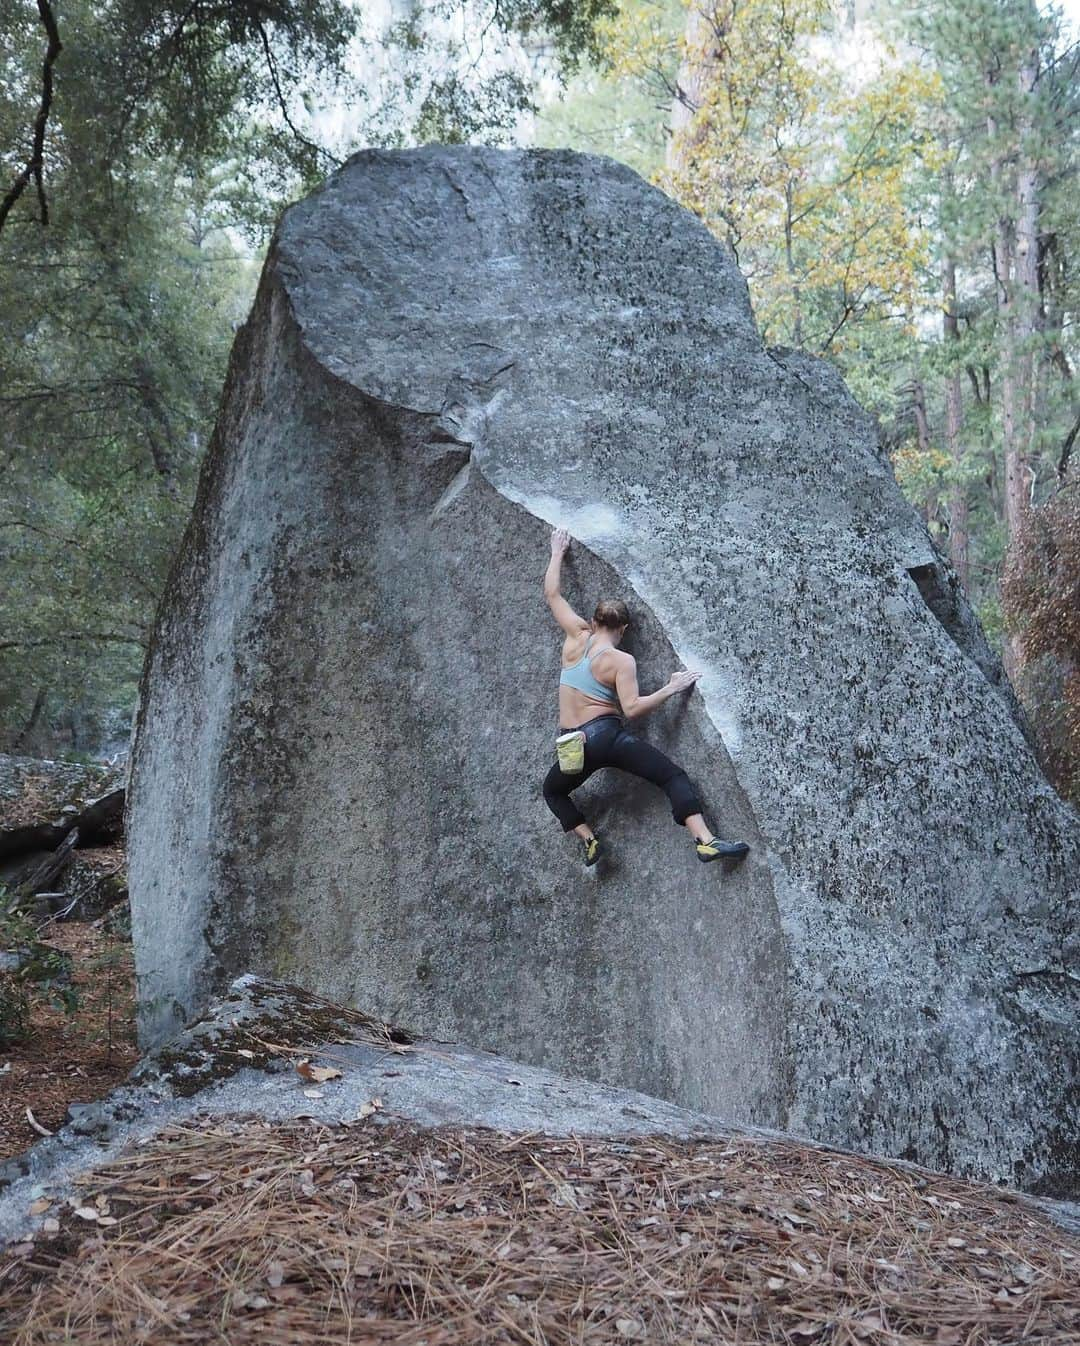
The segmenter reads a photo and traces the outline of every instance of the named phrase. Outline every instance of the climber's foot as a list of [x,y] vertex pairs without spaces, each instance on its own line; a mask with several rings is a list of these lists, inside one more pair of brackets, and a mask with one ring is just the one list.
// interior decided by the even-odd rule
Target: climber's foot
[[595,835],[585,840],[585,866],[590,867],[596,863],[600,856],[603,848],[600,839]]
[[714,836],[705,842],[697,841],[695,848],[700,861],[709,862],[720,858],[741,857],[749,851],[749,845],[744,842],[725,842]]

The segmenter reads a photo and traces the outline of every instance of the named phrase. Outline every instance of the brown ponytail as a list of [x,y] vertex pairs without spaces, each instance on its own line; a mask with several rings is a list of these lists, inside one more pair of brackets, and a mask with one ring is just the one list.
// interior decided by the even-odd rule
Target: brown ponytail
[[606,629],[615,630],[630,623],[630,615],[626,604],[621,600],[601,600],[596,606],[593,616],[593,624]]

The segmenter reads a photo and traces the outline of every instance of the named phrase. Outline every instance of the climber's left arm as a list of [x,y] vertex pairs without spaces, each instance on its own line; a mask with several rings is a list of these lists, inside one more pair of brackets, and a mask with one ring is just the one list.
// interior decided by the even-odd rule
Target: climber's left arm
[[551,537],[551,557],[544,579],[544,597],[560,627],[570,635],[576,635],[589,628],[589,623],[576,613],[561,593],[561,566],[562,558],[569,545],[570,536],[566,529],[556,528]]

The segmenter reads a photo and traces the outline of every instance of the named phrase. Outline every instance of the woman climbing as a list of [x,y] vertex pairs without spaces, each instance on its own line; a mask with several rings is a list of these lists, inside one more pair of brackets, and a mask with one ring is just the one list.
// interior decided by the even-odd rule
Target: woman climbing
[[659,750],[627,730],[622,720],[641,717],[674,695],[690,688],[701,674],[694,672],[676,672],[665,686],[650,694],[640,694],[634,657],[617,648],[631,619],[622,600],[598,602],[591,623],[576,614],[560,591],[561,562],[571,540],[568,531],[558,527],[551,536],[551,558],[544,578],[544,596],[556,620],[565,633],[559,691],[560,734],[557,759],[543,782],[544,799],[566,832],[573,831],[584,841],[586,866],[596,863],[603,846],[569,795],[600,767],[613,766],[653,782],[667,793],[675,821],[685,826],[695,840],[697,857],[705,863],[724,856],[743,856],[750,848],[745,842],[731,843],[717,839],[702,818],[700,801],[686,773]]

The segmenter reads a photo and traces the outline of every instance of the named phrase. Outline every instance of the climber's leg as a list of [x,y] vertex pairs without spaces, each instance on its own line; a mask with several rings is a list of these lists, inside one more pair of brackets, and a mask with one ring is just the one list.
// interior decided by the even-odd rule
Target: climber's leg
[[701,803],[685,771],[653,745],[641,739],[629,730],[623,729],[613,743],[609,755],[611,765],[650,781],[664,790],[668,797],[673,817],[676,822],[687,826],[696,839],[707,839],[710,834],[701,815]]
[[584,846],[584,861],[587,867],[594,865],[600,857],[602,844],[575,804],[570,798],[570,792],[585,781],[594,769],[587,766],[584,771],[570,775],[563,772],[556,760],[542,783],[545,802],[558,819],[565,833],[572,831],[581,838]]
[[750,848],[744,843],[724,843],[715,838],[702,817],[700,799],[684,770],[657,748],[624,728],[612,745],[608,758],[612,765],[648,780],[662,788],[668,796],[674,820],[687,828],[695,840],[699,858],[708,861],[723,855],[743,855]]
[[570,792],[586,781],[598,768],[610,764],[608,748],[621,729],[621,719],[617,715],[607,714],[595,718],[580,726],[585,732],[584,755],[584,768],[580,773],[564,773],[556,760],[544,780],[543,790],[545,801],[562,825],[564,832],[574,831],[584,843],[584,861],[587,866],[594,865],[604,850],[604,843],[598,839],[578,808],[569,797]]
[[543,782],[543,794],[546,804],[559,821],[564,832],[575,831],[580,835],[592,834],[583,815],[570,797],[570,792],[582,784],[591,772],[585,771],[571,775],[564,773],[556,760],[552,765]]
[[570,798],[570,792],[585,781],[595,769],[587,764],[584,771],[570,775],[563,772],[556,760],[548,772],[543,785],[544,801],[559,820],[565,833],[572,831],[581,838],[584,845],[584,863],[591,867],[600,857],[602,844],[575,804]]

